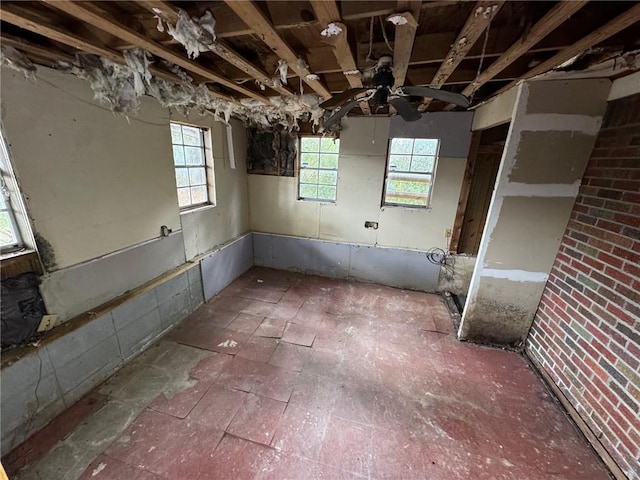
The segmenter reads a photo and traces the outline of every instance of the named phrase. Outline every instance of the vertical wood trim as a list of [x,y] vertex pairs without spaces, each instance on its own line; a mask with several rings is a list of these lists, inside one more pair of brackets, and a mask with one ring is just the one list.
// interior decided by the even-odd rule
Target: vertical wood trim
[[478,131],[473,133],[471,141],[470,149],[465,168],[464,176],[455,218],[449,249],[449,253],[458,253],[458,246],[466,209],[476,163],[479,146],[480,146],[481,132]]

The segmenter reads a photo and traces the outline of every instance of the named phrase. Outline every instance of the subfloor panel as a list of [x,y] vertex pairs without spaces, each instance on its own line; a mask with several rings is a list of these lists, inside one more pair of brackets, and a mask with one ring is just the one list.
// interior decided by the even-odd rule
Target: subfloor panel
[[[98,409],[74,407],[65,414],[72,427],[61,429],[62,418],[4,459],[14,466],[29,464],[11,479],[207,480],[214,479],[546,479],[610,479],[603,464],[581,437],[524,359],[516,353],[457,342],[446,305],[437,295],[253,267],[159,341],[90,394],[101,401]],[[73,414],[73,408],[83,417],[81,423]]]

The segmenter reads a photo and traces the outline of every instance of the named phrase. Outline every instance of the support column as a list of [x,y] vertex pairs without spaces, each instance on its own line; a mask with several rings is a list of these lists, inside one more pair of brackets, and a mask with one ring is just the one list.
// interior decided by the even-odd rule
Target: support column
[[584,171],[601,125],[611,83],[607,80],[591,79],[587,80],[562,80],[525,82],[519,85],[508,135],[458,335],[459,339],[515,346],[525,339],[532,322],[574,204]]

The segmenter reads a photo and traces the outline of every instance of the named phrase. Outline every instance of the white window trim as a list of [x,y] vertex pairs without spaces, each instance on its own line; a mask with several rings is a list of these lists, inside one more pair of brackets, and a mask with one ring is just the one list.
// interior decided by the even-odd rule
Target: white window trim
[[[441,139],[433,138],[411,137],[394,137],[388,139],[387,153],[385,161],[385,167],[382,194],[381,209],[390,208],[398,208],[419,209],[428,211],[432,210],[431,202],[433,197],[433,192],[435,185],[436,174],[438,166],[441,143]],[[419,139],[436,140],[438,141],[436,152],[434,156],[434,165],[431,173],[407,172],[408,174],[427,175],[431,175],[431,185],[427,196],[426,205],[414,205],[408,204],[388,203],[386,200],[386,192],[389,170],[389,168],[391,143],[394,138],[409,138],[413,140]]]
[[[332,171],[336,171],[336,198],[333,200],[329,199],[311,198],[301,197],[300,193],[301,177],[300,173],[302,169],[301,162],[302,149],[301,146],[303,138],[317,138],[321,140],[326,137],[318,135],[299,135],[298,142],[297,163],[296,168],[297,172],[296,191],[296,201],[301,202],[312,202],[327,205],[336,205],[338,200],[338,185],[340,161],[340,152],[338,148],[338,167],[334,169],[322,169],[318,167],[317,170]],[[320,149],[319,154],[323,153]],[[314,152],[304,152],[307,153],[316,153]]]
[[[174,124],[200,129],[203,138],[204,164],[206,178],[207,194],[208,198],[207,202],[189,205],[183,207],[179,207],[180,215],[217,207],[216,206],[217,202],[215,184],[215,166],[213,152],[212,130],[210,127],[186,123],[187,122],[170,121],[170,125]],[[173,140],[171,137],[171,154],[174,177],[176,168],[181,166],[175,165],[175,160],[173,156]],[[176,193],[178,188],[176,183]]]

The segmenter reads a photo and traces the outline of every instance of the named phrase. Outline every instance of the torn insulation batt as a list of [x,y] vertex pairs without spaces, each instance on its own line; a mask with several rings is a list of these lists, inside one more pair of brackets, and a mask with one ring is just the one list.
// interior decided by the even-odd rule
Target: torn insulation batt
[[0,49],[0,60],[1,64],[22,73],[29,80],[35,81],[36,66],[21,52],[10,46],[6,45],[2,45]]
[[[171,25],[168,21],[166,31],[172,38],[185,47],[188,55],[191,59],[195,59],[203,52],[215,50],[215,42],[216,38],[215,29],[215,19],[209,10],[205,11],[204,15],[198,19],[191,18],[185,11],[178,9],[178,19],[175,25]],[[164,31],[161,17],[162,11],[155,8],[158,19],[158,30]]]
[[181,82],[172,82],[153,76],[149,70],[151,56],[140,48],[124,52],[125,64],[118,64],[98,56],[86,54],[78,55],[74,66],[60,65],[60,68],[76,75],[88,81],[94,93],[94,98],[111,109],[114,113],[135,116],[139,110],[141,95],[148,95],[154,98],[165,108],[173,108],[184,114],[195,111],[202,115],[209,114],[227,123],[233,115],[248,125],[267,129],[279,124],[290,131],[298,129],[298,120],[311,121],[317,128],[324,112],[318,105],[320,101],[316,94],[286,97],[271,97],[271,105],[253,99],[243,99],[236,102],[229,101],[212,96],[205,84],[194,85],[192,79],[177,66],[162,61],[162,64],[179,77]]

